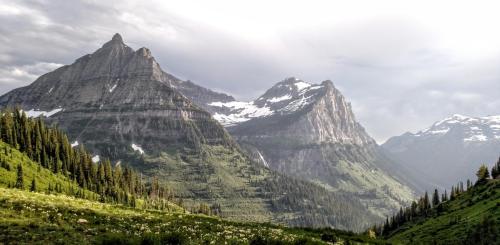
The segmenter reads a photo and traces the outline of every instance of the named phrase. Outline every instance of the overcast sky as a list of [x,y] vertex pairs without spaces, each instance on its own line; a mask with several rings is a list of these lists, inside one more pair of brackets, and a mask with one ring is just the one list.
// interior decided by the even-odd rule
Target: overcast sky
[[276,82],[292,76],[315,83],[330,79],[352,103],[357,118],[374,138],[379,142],[408,131],[414,132],[454,113],[476,116],[500,115],[500,5],[492,1],[469,1],[463,4],[458,1],[355,1],[259,1],[212,0],[208,1],[129,1],[69,1],[65,0],[25,1],[0,0],[0,94],[13,88],[29,84],[39,76],[63,64],[69,64],[82,55],[93,52],[117,32],[121,34],[125,42],[133,48],[148,47],[164,70],[184,79],[188,79],[207,87],[230,94],[241,100],[250,100],[257,97]]

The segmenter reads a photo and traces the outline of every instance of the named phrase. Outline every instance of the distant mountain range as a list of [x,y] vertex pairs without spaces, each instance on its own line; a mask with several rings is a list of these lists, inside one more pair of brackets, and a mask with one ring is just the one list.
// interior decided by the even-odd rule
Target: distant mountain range
[[194,200],[222,206],[222,216],[239,220],[270,221],[305,226],[330,226],[359,230],[391,213],[414,197],[408,181],[394,163],[385,157],[375,142],[356,121],[350,105],[329,80],[319,84],[311,84],[295,78],[290,78],[278,83],[253,102],[237,102],[233,97],[204,88],[189,81],[183,81],[163,71],[147,48],[133,50],[124,43],[120,34],[116,35],[95,52],[77,59],[73,64],[64,66],[42,76],[28,86],[16,89],[0,97],[0,106],[19,106],[30,116],[43,116],[47,122],[55,124],[67,133],[74,147],[82,143],[94,156],[94,161],[109,157],[115,164],[130,164],[143,173],[158,176],[173,189],[188,204]]
[[412,170],[408,173],[414,174],[416,178],[423,180],[422,187],[429,190],[437,186],[444,188],[448,188],[459,180],[475,179],[474,172],[482,164],[488,164],[496,161],[500,155],[500,116],[474,117],[470,117],[456,114],[444,119],[436,122],[428,128],[421,130],[416,133],[406,133],[400,136],[393,137],[383,144],[382,146],[391,157],[397,162]]

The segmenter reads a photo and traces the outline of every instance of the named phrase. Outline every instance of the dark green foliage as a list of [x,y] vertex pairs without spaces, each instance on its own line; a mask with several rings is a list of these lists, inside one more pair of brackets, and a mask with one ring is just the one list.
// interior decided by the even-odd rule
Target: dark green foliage
[[23,189],[24,188],[23,171],[22,166],[20,163],[17,167],[17,176],[16,181],[15,188]]
[[10,165],[11,164],[8,164],[6,160],[2,158],[1,160],[0,158],[0,167],[1,167],[9,171],[11,170]]
[[31,183],[30,190],[32,192],[36,192],[37,190],[35,178],[33,178]]
[[190,244],[187,239],[185,235],[177,232],[172,232],[174,233],[169,233],[157,235],[150,234],[139,237],[133,238],[127,237],[122,234],[108,233],[102,236],[98,242],[98,244],[107,245],[119,245],[128,244],[133,245],[131,244],[150,245],[175,245]]
[[496,163],[492,168],[491,173],[491,177],[494,179],[500,178],[500,157],[499,159]]
[[[318,227],[330,225],[340,227],[344,224],[350,223],[359,224],[355,229],[362,230],[367,226],[362,223],[362,218],[372,219],[369,217],[362,217],[355,211],[364,209],[352,196],[340,193],[336,194],[322,188],[315,188],[315,184],[312,183],[290,178],[280,174],[272,173],[272,177],[266,179],[260,183],[254,183],[256,187],[261,187],[266,198],[271,200],[270,204],[273,211],[282,212],[288,212],[294,210],[300,210],[300,216],[291,222],[291,225],[300,226],[309,226]],[[321,215],[324,223],[318,223],[317,215]],[[275,193],[287,193],[287,195],[280,196]],[[321,208],[316,208],[321,205]]]
[[481,165],[476,174],[476,175],[478,178],[477,182],[475,183],[481,183],[483,182],[490,177],[490,175],[487,166],[483,164],[484,165]]
[[440,204],[439,194],[437,189],[435,189],[433,196],[432,203],[433,207],[435,207]]
[[472,231],[467,234],[467,237],[463,244],[489,245],[500,244],[500,225],[499,221],[490,215],[488,215],[478,224],[472,229]]

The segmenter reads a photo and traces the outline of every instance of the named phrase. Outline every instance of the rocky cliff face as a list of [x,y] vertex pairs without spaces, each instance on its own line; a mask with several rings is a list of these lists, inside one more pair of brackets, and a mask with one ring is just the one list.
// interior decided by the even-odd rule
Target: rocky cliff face
[[444,119],[436,122],[428,128],[421,130],[416,133],[406,133],[400,136],[393,137],[381,146],[388,152],[391,157],[395,159],[405,167],[410,168],[417,178],[423,180],[421,184],[422,188],[429,189],[437,186],[443,188],[448,188],[459,180],[465,181],[467,179],[476,180],[473,175],[481,164],[489,164],[495,162],[500,155],[500,116],[476,117],[471,117],[456,114]]
[[379,147],[356,120],[349,103],[331,81],[325,81],[320,84],[311,84],[295,78],[290,78],[278,83],[253,102],[240,102],[234,101],[226,102],[216,101],[206,104],[219,109],[213,109],[215,118],[221,122],[244,149],[257,161],[274,170],[320,184],[333,191],[346,191],[351,193],[382,216],[391,212],[400,205],[412,199],[413,191],[407,186],[408,182],[401,177],[398,167],[383,155]]
[[[338,143],[347,144],[367,145],[375,143],[366,133],[362,126],[357,123],[351,110],[351,106],[334,86],[331,81],[326,81],[318,85],[313,85],[291,77],[277,84],[256,100],[252,104],[261,110],[268,110],[267,114],[247,121],[243,121],[232,127],[227,127],[232,131],[240,135],[252,134],[256,132],[266,137],[278,137],[294,141],[298,139],[304,144]],[[224,118],[216,114],[215,119]],[[231,126],[231,122],[225,124]]]

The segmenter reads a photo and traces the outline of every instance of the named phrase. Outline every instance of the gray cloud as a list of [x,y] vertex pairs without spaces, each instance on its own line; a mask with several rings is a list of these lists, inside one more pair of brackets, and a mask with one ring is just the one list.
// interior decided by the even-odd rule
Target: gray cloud
[[407,19],[382,17],[366,21],[349,22],[341,25],[321,25],[295,27],[273,31],[271,40],[256,40],[229,32],[209,23],[189,18],[189,14],[181,15],[166,8],[157,8],[152,4],[142,4],[132,1],[20,1],[16,2],[0,0],[0,64],[0,93],[28,84],[38,76],[63,64],[70,64],[77,58],[98,48],[116,32],[121,33],[127,43],[134,48],[145,46],[149,47],[165,71],[213,89],[226,92],[246,100],[255,98],[275,83],[286,77],[295,76],[311,82],[320,82],[327,79],[332,80],[352,102],[355,113],[370,134],[380,142],[391,136],[427,127],[433,122],[454,113],[476,116],[500,113],[500,81],[500,56],[474,60],[460,59],[438,45],[438,37],[418,23]]

